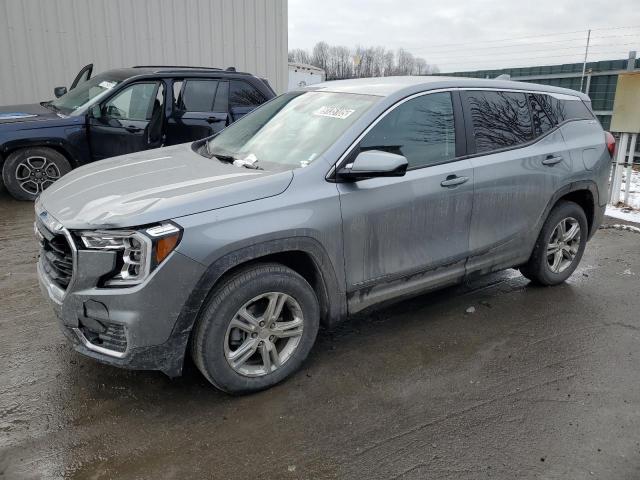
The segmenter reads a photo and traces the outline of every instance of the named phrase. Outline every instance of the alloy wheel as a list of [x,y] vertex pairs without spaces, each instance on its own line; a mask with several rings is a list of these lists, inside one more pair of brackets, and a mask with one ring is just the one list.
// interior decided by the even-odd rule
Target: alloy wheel
[[19,184],[22,190],[31,195],[37,195],[43,191],[61,177],[60,170],[56,164],[47,158],[42,156],[31,156],[19,163],[16,168],[15,177]]
[[569,217],[562,220],[557,224],[552,233],[548,244],[546,254],[548,267],[554,273],[560,273],[566,270],[573,262],[579,250],[581,237],[581,231],[579,223],[574,217]]
[[301,340],[304,326],[304,320],[301,307],[293,297],[281,292],[269,292],[257,296],[248,301],[239,309],[231,320],[227,329],[224,341],[224,351],[226,359],[233,370],[242,375],[252,377],[263,376],[275,371],[288,361],[295,352]]

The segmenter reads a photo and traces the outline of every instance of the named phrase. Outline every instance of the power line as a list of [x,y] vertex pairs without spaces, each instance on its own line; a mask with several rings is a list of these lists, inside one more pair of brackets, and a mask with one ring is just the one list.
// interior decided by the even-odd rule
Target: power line
[[[577,37],[571,39],[557,40],[540,42],[520,43],[479,47],[471,47],[466,50],[489,50],[507,48],[532,46],[554,44],[565,44],[571,41],[578,41],[583,42],[580,48],[584,47],[584,37]],[[439,53],[454,52],[459,50],[458,48],[436,51],[435,52],[429,47],[423,47],[425,48],[412,49],[413,52],[432,52],[437,54]],[[617,38],[636,37],[640,37],[640,32],[638,33],[622,35],[601,36],[596,38],[596,40],[607,38]]]
[[[515,51],[507,51],[509,52],[491,54],[485,53],[475,54],[472,52],[464,55],[470,57],[484,56],[497,57],[508,55],[526,54],[542,52],[548,52],[548,49],[536,49],[532,50]],[[597,49],[595,50],[589,50],[594,53],[598,53],[597,47],[604,47],[609,51],[618,51],[621,47],[634,46],[640,46],[640,40],[639,42],[612,44],[603,44],[591,45]],[[584,46],[575,46],[571,47],[555,48],[551,51],[560,51],[575,50],[579,53],[584,51]],[[434,56],[437,60],[438,57],[450,58],[450,54],[438,54],[436,55],[426,55],[427,59],[435,61]],[[607,53],[607,51],[603,51],[602,53]]]
[[[508,41],[555,36],[567,35],[581,33],[586,33],[587,29],[578,30],[563,32],[541,34],[517,37],[511,37],[499,39],[470,41],[452,44],[435,44],[430,46],[430,48],[455,46],[474,45],[485,43],[491,43]],[[636,29],[640,28],[640,24],[636,26],[606,27],[594,29],[592,31],[626,29]]]
[[[528,57],[500,58],[495,60],[487,59],[484,60],[472,57],[456,59],[450,62],[435,62],[431,65],[442,67],[448,65],[461,65],[466,63],[470,63],[484,65],[489,65],[499,63],[512,62],[521,63],[527,67],[531,66],[532,60],[535,64],[539,59],[556,58],[574,58],[575,62],[566,61],[562,63],[583,63],[580,59],[580,54],[576,54],[572,55],[551,55]],[[495,69],[514,68],[520,68],[513,64],[505,67],[495,67]],[[626,60],[626,58],[620,58],[616,60]],[[486,69],[490,67],[482,67],[482,69]],[[588,64],[594,61],[594,60],[587,62]]]

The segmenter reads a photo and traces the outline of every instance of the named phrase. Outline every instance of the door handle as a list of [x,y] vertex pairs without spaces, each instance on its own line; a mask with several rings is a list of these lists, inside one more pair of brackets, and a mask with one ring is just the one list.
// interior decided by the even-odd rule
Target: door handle
[[124,129],[131,133],[135,133],[139,132],[143,130],[142,128],[131,125],[123,127],[126,128]]
[[542,162],[543,165],[551,166],[561,162],[564,158],[562,156],[558,156],[548,155]]
[[470,179],[467,177],[461,176],[459,177],[455,175],[449,175],[446,179],[439,184],[443,187],[448,187],[448,188],[457,186],[465,183]]
[[205,120],[209,123],[216,123],[224,121],[224,119],[220,118],[213,117],[209,117]]

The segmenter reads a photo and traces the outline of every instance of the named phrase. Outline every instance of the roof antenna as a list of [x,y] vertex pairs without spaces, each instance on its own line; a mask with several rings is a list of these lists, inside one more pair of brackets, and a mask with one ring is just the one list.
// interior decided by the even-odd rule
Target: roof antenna
[[227,69],[226,67],[226,71],[232,72],[236,72],[236,68],[234,67],[228,67]]
[[510,80],[511,78],[510,74],[501,74],[494,78],[497,80]]

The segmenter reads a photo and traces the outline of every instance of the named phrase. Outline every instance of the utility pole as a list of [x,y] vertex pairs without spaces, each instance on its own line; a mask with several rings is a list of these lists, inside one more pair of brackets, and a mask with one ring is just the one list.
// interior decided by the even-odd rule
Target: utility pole
[[589,28],[587,35],[586,45],[582,71],[580,90],[582,93],[584,79],[585,75],[587,59],[590,41],[591,28],[590,30]]

